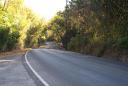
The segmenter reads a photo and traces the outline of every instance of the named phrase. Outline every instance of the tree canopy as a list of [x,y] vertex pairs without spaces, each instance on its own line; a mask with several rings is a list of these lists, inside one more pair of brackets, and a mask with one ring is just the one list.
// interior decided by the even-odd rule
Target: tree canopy
[[54,17],[46,24],[43,19],[39,17],[31,10],[23,5],[24,0],[1,0],[0,3],[0,51],[10,50],[15,48],[34,47],[38,47],[46,38],[49,40],[54,40],[58,42],[62,42],[64,46],[64,48],[69,50],[76,51],[84,53],[91,53],[95,52],[97,56],[101,56],[107,49],[122,50],[128,51],[128,4],[127,0],[119,1],[121,0],[71,0],[66,6],[64,11],[60,12],[57,13],[55,17]]
[[[23,48],[27,46],[32,44],[32,46],[38,46],[38,42],[34,42],[37,41],[38,41],[39,35],[43,30],[43,26],[45,23],[43,19],[39,17],[28,8],[24,6],[23,2],[25,1],[23,0],[1,0],[0,5],[0,51],[10,50],[18,47],[19,48]],[[42,37],[42,36],[43,35],[39,36]],[[28,38],[29,37],[31,38]]]
[[[57,34],[61,34],[60,37],[61,37],[61,41],[66,49],[72,50],[74,51],[90,53],[91,52],[97,52],[97,55],[100,56],[104,53],[105,50],[109,48],[116,49],[127,50],[128,48],[128,4],[127,0],[119,1],[121,0],[71,0],[64,11],[63,10],[62,15],[58,15],[54,17],[55,21],[51,20],[52,24],[53,22],[52,27],[50,23],[50,25],[54,31],[58,30],[58,28],[53,29],[55,28],[53,27],[59,26],[59,31],[56,32],[56,35],[58,36]],[[62,24],[62,22],[56,22],[61,20],[59,18],[60,16],[62,21],[63,20],[64,20]]]

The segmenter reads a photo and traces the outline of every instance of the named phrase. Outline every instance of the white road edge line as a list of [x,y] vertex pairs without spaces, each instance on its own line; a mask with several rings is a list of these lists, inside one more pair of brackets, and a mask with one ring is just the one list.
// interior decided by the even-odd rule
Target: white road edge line
[[0,60],[0,62],[11,62],[15,60],[13,60]]
[[25,55],[25,60],[28,66],[35,75],[41,82],[43,84],[46,86],[51,86],[38,74],[30,64],[27,58],[27,56],[28,50]]

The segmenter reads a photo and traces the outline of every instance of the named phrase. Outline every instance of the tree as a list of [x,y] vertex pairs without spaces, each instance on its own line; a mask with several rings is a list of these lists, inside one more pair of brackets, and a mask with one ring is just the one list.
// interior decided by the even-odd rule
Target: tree
[[[55,23],[59,28],[63,28],[63,31],[62,31],[59,32],[61,35],[61,42],[63,43],[65,48],[70,50],[76,50],[74,49],[84,52],[91,52],[93,51],[99,53],[98,56],[101,56],[107,48],[122,49],[128,49],[128,26],[128,4],[126,0],[122,1],[118,0],[71,0],[66,8],[63,12],[63,17],[64,21],[62,25],[59,21],[59,23],[56,23],[56,21],[52,21],[53,25]],[[55,31],[56,33],[57,35],[58,31]],[[57,27],[54,28],[57,30]],[[62,34],[60,33],[62,32],[64,33]],[[66,23],[66,27],[65,25]]]
[[[19,48],[24,48],[25,46],[26,41],[28,37],[26,36],[28,36],[28,32],[26,32],[32,30],[32,28],[36,28],[37,30],[35,31],[38,31],[33,33],[37,33],[33,35],[37,37],[33,38],[34,39],[37,41],[40,33],[44,31],[41,30],[43,30],[44,20],[40,18],[28,8],[25,7],[23,3],[25,1],[23,0],[2,0],[0,3],[0,39],[1,37],[0,44],[0,51],[11,50],[18,47]],[[4,3],[3,5],[1,4]]]

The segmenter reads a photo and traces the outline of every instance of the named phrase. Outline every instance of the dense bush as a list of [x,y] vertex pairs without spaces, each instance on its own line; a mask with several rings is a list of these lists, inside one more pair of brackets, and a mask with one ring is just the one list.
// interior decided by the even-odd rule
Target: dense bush
[[8,37],[7,48],[7,50],[13,50],[11,49],[16,48],[16,44],[18,43],[19,36],[20,38],[19,32],[12,32],[14,33],[10,33]]
[[69,48],[68,47],[68,44],[71,40],[74,36],[75,38],[76,32],[76,30],[67,30],[64,34],[62,38],[62,42],[65,49]]
[[31,9],[27,8],[24,4],[24,0],[11,0],[5,1],[7,0],[4,0],[0,1],[0,51],[11,50],[17,47],[23,49],[25,47],[29,47],[38,46],[38,44],[41,44],[39,40],[41,37],[45,35],[45,32],[43,32],[44,24],[44,20],[35,14]]
[[86,45],[88,42],[88,41],[87,37],[81,35],[77,35],[77,36],[71,38],[70,42],[68,44],[68,49],[71,50],[75,51],[79,51],[83,50]]
[[128,49],[128,35],[127,37],[123,37],[118,39],[117,42],[117,46],[122,49]]
[[42,45],[45,41],[45,40],[44,36],[46,35],[41,33],[45,33],[44,29],[40,27],[37,25],[38,26],[30,27],[30,30],[29,28],[26,34],[25,45],[24,47],[28,47],[26,48],[30,47],[28,48],[33,47],[38,47]]
[[[57,20],[55,21],[50,21],[54,24],[55,23],[57,27],[58,25],[60,29],[57,33],[57,30],[55,34],[60,34],[62,39],[61,41],[66,49],[68,48],[70,50],[81,52],[90,53],[98,56],[102,56],[107,50],[111,49],[111,51],[120,51],[118,52],[125,50],[127,53],[128,51],[128,8],[128,3],[126,0],[122,1],[118,0],[71,0],[64,11],[63,11],[61,15],[57,15],[63,17],[63,21],[65,18],[65,21],[60,23],[58,22],[56,23],[58,21],[61,19],[55,19]],[[51,26],[54,27],[55,25],[53,25]],[[61,28],[62,29],[64,30],[61,31]],[[57,36],[54,37],[58,38]],[[56,28],[55,28],[56,30],[58,29]]]
[[4,51],[6,49],[7,41],[8,43],[9,32],[9,28],[1,27],[0,28],[0,51]]
[[1,27],[0,30],[0,51],[10,50],[14,48],[15,48],[16,43],[18,42],[19,34],[18,32],[10,32],[10,29],[5,27]]

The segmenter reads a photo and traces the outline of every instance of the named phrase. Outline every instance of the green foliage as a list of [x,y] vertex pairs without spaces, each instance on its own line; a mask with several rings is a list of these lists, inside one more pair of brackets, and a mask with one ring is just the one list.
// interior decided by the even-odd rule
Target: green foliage
[[68,45],[68,44],[71,40],[72,38],[76,36],[76,30],[66,30],[66,31],[63,36],[62,38],[62,42],[65,49],[67,49]]
[[3,51],[5,46],[6,46],[8,40],[9,32],[9,28],[1,27],[0,28],[0,51]]
[[[48,37],[48,39],[54,39],[56,41],[60,42],[62,40],[62,36],[63,36],[65,30],[63,29],[65,29],[64,26],[64,14],[62,12],[58,12],[56,16],[52,19],[51,20],[48,24],[47,28],[50,30],[52,30],[53,33],[51,34],[53,34],[52,37]],[[48,33],[48,35],[49,35],[49,34]]]
[[118,39],[117,42],[117,46],[124,49],[128,49],[128,35],[127,37],[123,37]]
[[[25,7],[23,2],[25,1],[23,0],[1,0],[0,3],[0,51],[11,50],[15,48],[23,48],[25,47],[26,43],[26,40],[29,41],[29,40],[33,42],[29,42],[26,44],[29,45],[33,44],[32,45],[31,47],[37,45],[35,44],[39,44],[38,42],[38,38],[43,37],[41,36],[45,36],[45,33],[43,29],[44,27],[44,23],[43,19],[40,18],[35,14],[30,9]],[[29,46],[26,46],[26,48],[27,47]],[[33,34],[33,38],[32,36]]]
[[16,44],[18,43],[19,36],[19,32],[12,32],[14,33],[10,33],[8,39],[7,46],[7,50],[11,50],[15,48],[16,48]]
[[0,51],[10,50],[14,48],[15,48],[16,43],[18,42],[19,34],[18,32],[14,32],[10,33],[10,29],[9,28],[1,27],[0,30]]
[[43,21],[35,21],[37,22],[33,22],[33,23],[27,31],[26,36],[25,43],[25,47],[38,47],[42,44],[43,44],[44,41],[45,43],[45,36],[46,30],[43,28],[46,28],[42,25],[43,23]]
[[[67,7],[66,8],[63,13],[63,17],[61,14],[61,18],[63,18],[64,22],[59,23],[58,21],[57,23],[55,22],[60,20],[58,18],[56,21],[52,21],[53,25],[55,23],[56,25],[51,26],[53,27],[57,30],[57,27],[54,26],[59,26],[59,28],[63,28],[62,32],[61,30],[57,31],[59,32],[55,31],[56,33],[54,34],[61,34],[61,41],[66,49],[68,48],[70,50],[82,52],[81,51],[92,53],[95,52],[97,56],[102,56],[102,55],[108,48],[118,50],[118,48],[122,49],[128,49],[128,7],[128,3],[126,0],[122,1],[118,0],[71,0]],[[57,36],[53,37],[58,39],[58,37]]]
[[84,49],[85,45],[88,43],[88,39],[85,37],[81,35],[78,35],[72,38],[71,39],[69,43],[68,44],[68,48],[69,50],[78,51],[82,51],[80,50]]

